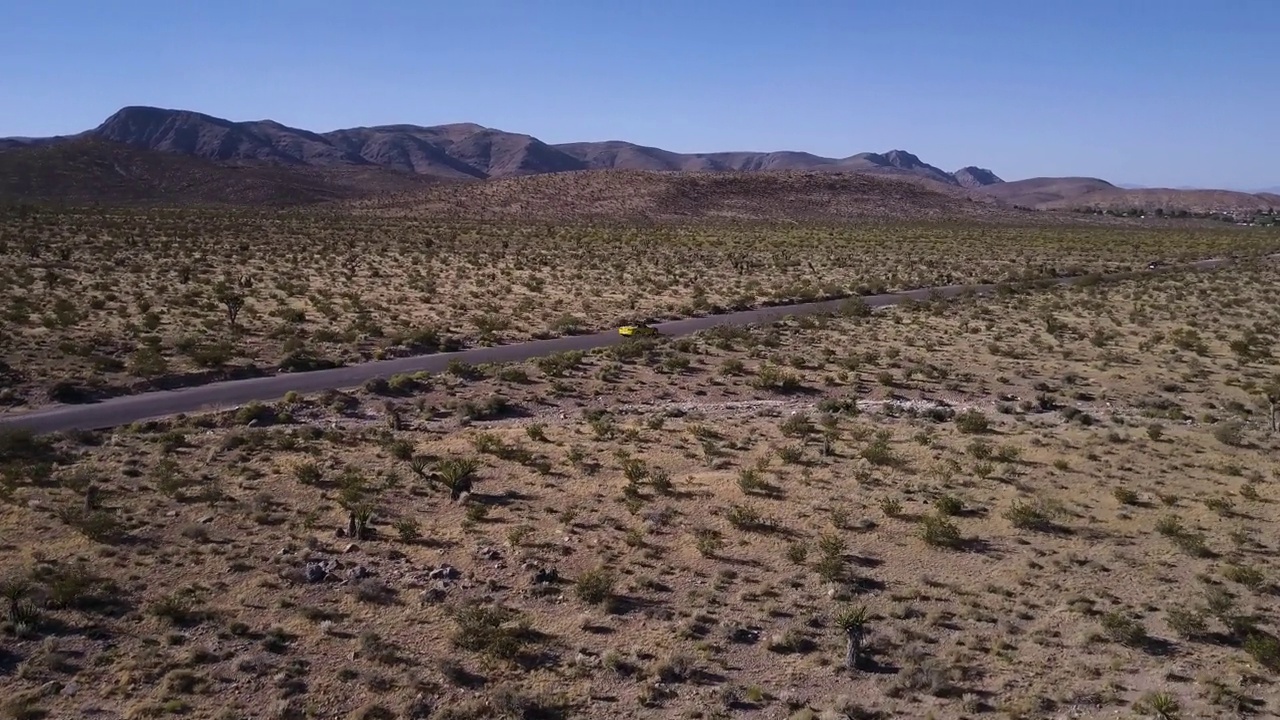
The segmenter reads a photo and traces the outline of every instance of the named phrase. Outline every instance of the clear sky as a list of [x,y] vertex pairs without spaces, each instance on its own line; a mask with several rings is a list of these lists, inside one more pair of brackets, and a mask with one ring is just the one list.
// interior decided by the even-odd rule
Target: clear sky
[[189,109],[235,120],[268,119],[317,131],[372,124],[470,122],[533,135],[547,142],[622,139],[677,151],[797,149],[830,156],[904,148],[947,170],[975,163],[1009,179],[1046,175],[1085,175],[1143,185],[1255,188],[1280,185],[1280,0],[478,0],[255,0],[0,0],[0,136],[66,134],[94,127],[122,105],[151,105]]

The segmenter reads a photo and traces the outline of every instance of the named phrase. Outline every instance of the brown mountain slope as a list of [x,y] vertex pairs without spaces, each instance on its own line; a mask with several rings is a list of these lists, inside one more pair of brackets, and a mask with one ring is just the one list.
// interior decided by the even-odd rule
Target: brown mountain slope
[[835,165],[841,169],[896,174],[913,175],[945,184],[958,185],[955,176],[920,160],[917,156],[905,151],[893,150],[885,154],[873,153],[862,153],[840,160]]
[[1138,189],[1124,189],[1117,188],[1101,190],[1075,198],[1067,198],[1042,205],[1043,209],[1083,209],[1123,211],[1133,209],[1148,211],[1160,210],[1196,213],[1221,213],[1247,215],[1257,212],[1269,212],[1280,210],[1280,197],[1267,194],[1255,194],[1223,190],[1181,190],[1150,188]]
[[[581,161],[590,169],[624,169],[686,171],[826,171],[841,172],[854,171],[928,179],[946,185],[959,186],[957,176],[923,162],[916,156],[906,151],[894,150],[884,153],[861,153],[845,158],[828,158],[802,152],[740,152],[678,153],[617,140],[613,141],[568,143],[552,146]],[[1001,181],[992,174],[995,182]]]
[[444,183],[422,192],[355,202],[358,209],[373,213],[474,219],[552,221],[575,220],[626,221],[665,221],[687,219],[834,221],[857,219],[990,219],[1015,215],[988,198],[985,203],[968,197],[962,191],[944,192],[919,181],[855,173],[799,171],[741,172],[610,171],[557,173],[462,184]]
[[292,128],[271,121],[235,122],[195,112],[135,106],[121,109],[91,132],[94,137],[142,148],[224,162],[261,161],[289,165],[357,165],[366,163],[359,158],[337,150],[331,143],[313,133]]
[[1177,211],[1193,213],[1226,212],[1244,213],[1280,209],[1280,198],[1273,195],[1217,190],[1141,189],[1125,189],[1096,178],[1034,178],[979,187],[977,191],[1016,205],[1049,210],[1068,210],[1085,209],[1122,211],[1131,209]]
[[49,202],[64,204],[190,204],[286,206],[354,198],[382,192],[402,192],[431,184],[429,178],[396,173],[376,167],[333,169],[289,168],[268,164],[221,165],[198,158],[144,149],[89,137],[62,143],[0,151],[0,203]]
[[469,123],[427,128],[409,125],[398,125],[347,129],[320,134],[287,126],[270,120],[235,122],[199,113],[131,105],[117,112],[91,133],[96,137],[148,149],[230,163],[249,161],[322,168],[374,166],[449,179],[486,178],[585,169],[585,164],[531,136],[494,130]]
[[325,133],[322,137],[371,162],[395,169],[450,178],[488,178],[587,169],[585,163],[530,136],[493,130],[469,122],[431,127],[396,125],[356,128]]
[[[959,177],[926,163],[911,153],[896,149],[885,153],[861,153],[843,158],[829,158],[799,151],[680,153],[619,141],[548,144],[532,136],[463,123],[436,126],[392,125],[353,128],[317,133],[268,120],[238,122],[192,111],[130,105],[118,111],[94,129],[82,134],[148,149],[202,158],[230,164],[249,162],[325,168],[375,166],[449,179],[481,179],[593,169],[699,171],[854,170],[922,178],[959,188]],[[0,150],[25,144],[32,139],[0,139]],[[996,176],[967,176],[969,187]]]
[[584,169],[583,163],[531,136],[486,129],[468,134],[451,144],[445,149],[451,156],[480,169],[490,178],[499,178],[533,174],[571,171]]
[[953,175],[961,187],[974,189],[1006,182],[989,170],[973,166],[967,166],[956,171]]
[[614,140],[610,141],[557,144],[552,146],[585,163],[588,169],[646,170],[665,171],[767,171],[835,169],[836,160],[802,152],[785,151],[779,152],[739,152],[677,153],[658,148]]
[[405,125],[368,128],[355,128],[327,133],[325,137],[337,146],[373,164],[410,173],[435,176],[447,179],[483,179],[488,176],[484,171],[452,156],[441,147],[436,134],[425,128]]
[[1048,204],[1080,197],[1102,190],[1118,188],[1104,180],[1084,177],[1065,177],[1061,178],[1042,177],[1013,181],[1008,181],[995,185],[982,187],[979,191],[1010,203],[1030,207],[1042,207]]

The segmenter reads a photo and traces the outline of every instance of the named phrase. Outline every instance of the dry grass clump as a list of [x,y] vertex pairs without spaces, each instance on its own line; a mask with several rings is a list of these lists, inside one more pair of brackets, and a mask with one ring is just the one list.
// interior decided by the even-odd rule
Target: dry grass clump
[[[1277,546],[1268,531],[1276,521],[1276,315],[1266,300],[1280,279],[1276,266],[1258,263],[1205,274],[1183,273],[1091,286],[716,330],[691,339],[635,342],[583,356],[423,378],[400,394],[332,393],[231,413],[44,439],[11,432],[0,437],[3,636],[8,717],[72,717],[97,709],[126,716],[392,717],[773,717],[838,712],[850,717],[1217,716],[1278,713]],[[474,416],[457,408],[504,397],[503,414]],[[754,381],[771,367],[794,379],[786,388]],[[268,412],[274,424],[246,426]]]

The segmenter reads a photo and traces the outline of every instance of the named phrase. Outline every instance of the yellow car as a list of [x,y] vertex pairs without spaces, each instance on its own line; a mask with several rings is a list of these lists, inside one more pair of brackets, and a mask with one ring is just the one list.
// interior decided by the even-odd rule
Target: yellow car
[[651,336],[655,336],[659,334],[658,330],[646,324],[641,323],[636,325],[628,325],[620,327],[618,331],[620,335],[628,337]]

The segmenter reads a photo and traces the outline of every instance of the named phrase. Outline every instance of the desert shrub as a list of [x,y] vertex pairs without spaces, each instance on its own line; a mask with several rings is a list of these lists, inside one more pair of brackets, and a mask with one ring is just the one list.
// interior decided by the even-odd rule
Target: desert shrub
[[237,410],[234,417],[234,422],[238,425],[268,425],[277,421],[277,413],[273,407],[253,400]]
[[880,500],[880,507],[885,516],[891,518],[897,518],[902,514],[903,508],[903,503],[897,498],[887,497]]
[[401,518],[393,525],[402,542],[408,543],[412,543],[421,537],[421,533],[419,524],[415,518]]
[[1021,529],[1044,531],[1054,528],[1054,519],[1059,513],[1057,508],[1042,500],[1029,501],[1015,500],[1004,513],[1004,517],[1015,527]]
[[860,453],[861,457],[876,466],[894,466],[900,464],[901,460],[897,455],[890,443],[890,438],[887,434],[882,432],[877,435]]
[[1266,584],[1266,579],[1264,573],[1255,567],[1231,564],[1226,566],[1223,570],[1223,576],[1230,581],[1238,583],[1253,590],[1261,590]]
[[957,548],[963,543],[958,527],[944,516],[938,515],[929,515],[921,519],[918,531],[919,537],[929,546],[953,549]]
[[1196,638],[1202,636],[1207,631],[1207,623],[1203,612],[1196,610],[1189,610],[1181,608],[1171,608],[1166,615],[1166,620],[1170,628],[1178,635],[1185,638]]
[[454,645],[461,649],[477,652],[504,659],[515,659],[534,639],[528,620],[517,611],[497,604],[466,604],[456,609],[452,615],[456,627],[451,639]]
[[695,533],[695,538],[696,546],[700,554],[706,557],[714,556],[716,552],[723,548],[724,542],[723,537],[719,531],[711,528],[700,528]]
[[1135,619],[1120,610],[1112,610],[1101,617],[1101,624],[1104,631],[1109,638],[1124,645],[1133,646],[1142,644],[1147,639],[1147,633],[1144,627]]
[[773,520],[765,517],[755,508],[748,505],[734,504],[727,513],[727,520],[736,528],[747,531],[761,531],[771,529],[775,524]]
[[1152,692],[1144,694],[1134,706],[1141,714],[1153,716],[1159,720],[1173,720],[1178,717],[1181,710],[1181,705],[1173,696],[1166,693]]
[[955,420],[956,426],[959,431],[966,434],[978,434],[987,432],[990,428],[990,422],[986,415],[975,408],[976,409],[970,409],[956,415]]
[[616,576],[614,572],[604,567],[600,567],[585,572],[579,576],[575,582],[574,589],[578,598],[589,604],[596,605],[605,603],[613,597],[614,587],[616,583]]
[[1244,650],[1262,666],[1273,672],[1280,672],[1280,640],[1271,635],[1256,632],[1249,635],[1244,642]]
[[1120,487],[1113,488],[1113,495],[1122,505],[1135,505],[1139,502],[1139,497],[1137,493],[1131,489]]
[[1214,438],[1219,442],[1225,445],[1233,447],[1241,447],[1244,443],[1244,427],[1241,422],[1232,420],[1220,423],[1215,426],[1212,432]]
[[772,364],[765,364],[759,368],[749,383],[755,388],[784,393],[796,392],[803,387],[800,377],[789,371]]
[[939,515],[944,516],[952,516],[959,515],[963,510],[963,503],[960,499],[950,495],[945,495],[937,498],[934,502],[934,506]]

